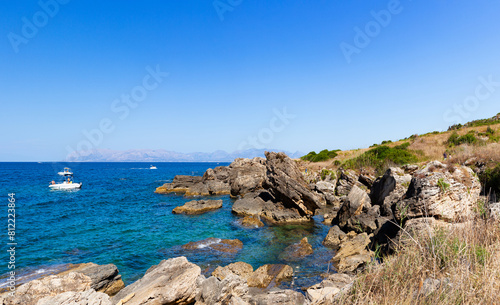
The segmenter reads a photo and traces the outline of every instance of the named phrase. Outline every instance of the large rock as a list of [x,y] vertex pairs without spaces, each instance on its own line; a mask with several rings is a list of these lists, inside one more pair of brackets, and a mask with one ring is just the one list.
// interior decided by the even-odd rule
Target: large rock
[[378,178],[373,184],[370,194],[372,204],[381,206],[381,215],[393,218],[393,207],[403,196],[407,191],[411,181],[412,177],[411,175],[407,174],[400,168],[390,167],[383,176]]
[[194,215],[201,214],[221,208],[222,208],[223,204],[223,200],[200,200],[198,201],[194,200],[186,203],[182,206],[177,207],[173,209],[172,213],[177,214],[183,214]]
[[305,237],[299,242],[291,245],[285,248],[281,254],[280,253],[280,257],[287,261],[291,261],[303,258],[304,257],[313,254],[314,252],[311,244],[309,244],[307,237]]
[[265,179],[266,173],[265,159],[257,157],[253,159],[237,159],[229,165],[230,170],[230,174],[229,178],[232,196],[244,195],[255,191],[262,188],[263,183]]
[[239,199],[233,204],[232,211],[235,214],[239,216],[255,216],[264,220],[269,223],[278,224],[307,222],[311,221],[310,215],[304,215],[298,208],[285,206],[284,203],[280,202],[271,194],[268,191],[262,190],[255,193],[250,193]]
[[358,269],[362,267],[367,263],[371,261],[372,254],[371,251],[367,250],[367,246],[371,243],[369,236],[365,233],[357,235],[353,238],[343,242],[340,246],[340,248],[332,259],[334,265],[339,273],[355,272]]
[[305,299],[303,295],[299,292],[291,290],[269,289],[271,290],[250,290],[250,294],[244,299],[249,303],[247,304],[256,305],[278,304],[283,305],[301,305],[305,304]]
[[339,226],[336,225],[331,228],[330,229],[327,235],[323,241],[324,242],[322,242],[324,246],[332,248],[336,250],[340,247],[341,243],[348,239],[348,238],[347,234],[342,231],[339,227]]
[[339,179],[337,183],[336,191],[338,196],[345,196],[349,194],[353,186],[361,186],[362,184],[358,182],[358,175],[352,170],[341,170]]
[[334,304],[334,302],[338,297],[342,291],[347,291],[353,285],[354,277],[344,274],[337,273],[328,276],[328,278],[324,280],[320,283],[309,287],[306,291],[306,297],[310,304],[321,305]]
[[228,265],[224,267],[218,266],[211,275],[216,277],[220,280],[224,280],[228,275],[232,274],[236,275],[240,277],[246,281],[250,276],[253,272],[253,267],[249,264],[242,262],[237,262]]
[[92,282],[91,278],[79,272],[70,272],[62,275],[51,275],[41,279],[33,280],[16,288],[15,294],[13,297],[5,293],[0,296],[0,304],[5,305],[35,305],[41,299],[47,297],[52,297],[65,292],[82,292],[90,289]]
[[203,305],[242,304],[249,304],[241,299],[246,296],[247,296],[249,288],[244,279],[234,274],[228,274],[224,279],[220,280],[213,276],[201,282],[199,292],[196,298],[196,305]]
[[40,299],[44,297],[52,297],[65,292],[83,292],[92,289],[100,293],[104,293],[110,296],[114,295],[124,287],[124,284],[116,266],[112,264],[104,265],[99,265],[92,263],[69,265],[56,274],[33,280],[20,286],[16,290],[16,295],[13,299],[6,294],[1,295],[4,299],[2,305],[25,304],[35,304]]
[[353,231],[360,233],[364,232],[373,233],[377,228],[376,220],[380,217],[380,206],[371,206],[370,198],[366,192],[356,186],[353,186],[346,201],[343,204],[337,214],[337,218],[335,222],[344,232]]
[[263,187],[274,197],[276,202],[282,203],[285,208],[291,209],[295,209],[303,216],[310,217],[314,215],[314,211],[324,204],[319,202],[323,199],[316,195],[310,190],[308,185],[304,179],[301,171],[295,162],[283,153],[266,152],[266,166],[267,172]]
[[230,253],[236,253],[243,248],[243,244],[240,240],[236,239],[225,239],[211,238],[207,238],[207,239],[195,242],[190,242],[182,246],[182,249],[189,250],[214,250],[219,252]]
[[151,267],[141,279],[123,289],[111,300],[114,305],[124,298],[129,298],[125,305],[153,305],[180,304],[185,305],[194,303],[195,298],[197,294],[197,279],[201,274],[201,270],[197,265],[190,263],[184,256],[163,261],[158,265]]
[[108,295],[100,292],[96,292],[93,288],[82,292],[74,292],[76,291],[66,292],[62,293],[55,296],[44,297],[38,301],[37,305],[112,305],[110,298]]
[[162,186],[157,188],[155,192],[160,194],[177,193],[182,193],[188,196],[199,196],[222,195],[230,194],[229,174],[231,170],[227,167],[219,167],[207,170],[202,177],[192,176],[176,176],[172,183],[167,183]]
[[250,275],[247,281],[249,287],[254,287],[263,288],[274,287],[282,281],[293,276],[293,268],[287,265],[276,264],[278,265],[265,265],[260,267]]
[[401,222],[407,219],[422,217],[435,217],[449,222],[462,221],[473,215],[473,207],[477,201],[481,190],[481,186],[477,177],[470,168],[462,166],[456,167],[452,165],[447,166],[437,161],[431,161],[424,168],[414,173],[411,183],[405,195],[405,199],[397,203],[396,208],[396,219]]

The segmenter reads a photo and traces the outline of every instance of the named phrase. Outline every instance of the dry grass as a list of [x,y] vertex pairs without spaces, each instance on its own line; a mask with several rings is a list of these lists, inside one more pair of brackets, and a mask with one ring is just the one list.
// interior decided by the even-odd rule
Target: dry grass
[[[396,251],[396,254],[386,258],[383,264],[374,264],[368,267],[363,274],[359,276],[350,292],[339,300],[338,304],[469,304],[500,304],[500,223],[490,220],[486,221],[479,218],[461,226],[454,226],[455,229],[441,229],[435,232],[432,237],[426,236],[415,237],[415,242],[410,242]],[[433,279],[442,281],[440,287],[430,294],[426,288],[425,279]]]

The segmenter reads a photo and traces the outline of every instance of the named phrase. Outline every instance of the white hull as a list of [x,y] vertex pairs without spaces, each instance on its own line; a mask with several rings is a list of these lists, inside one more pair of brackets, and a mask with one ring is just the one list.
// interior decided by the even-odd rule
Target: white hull
[[70,176],[74,174],[71,172],[58,172],[58,175],[63,176]]
[[66,190],[75,189],[79,189],[82,187],[82,183],[62,183],[58,184],[53,184],[49,185],[49,188],[57,190]]

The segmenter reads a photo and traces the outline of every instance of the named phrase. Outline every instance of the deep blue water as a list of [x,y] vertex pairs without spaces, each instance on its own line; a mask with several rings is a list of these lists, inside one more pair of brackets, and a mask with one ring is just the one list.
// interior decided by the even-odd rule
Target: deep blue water
[[[202,175],[206,169],[228,164],[220,163],[155,163],[157,170],[149,170],[150,163],[0,163],[0,219],[2,228],[0,244],[3,250],[0,256],[0,274],[6,274],[8,270],[7,235],[7,215],[8,193],[16,193],[16,273],[29,274],[36,270],[49,270],[63,264],[93,262],[99,264],[113,263],[118,267],[126,285],[142,277],[148,268],[161,260],[182,255],[201,266],[206,275],[217,266],[239,261],[250,263],[255,268],[268,263],[286,263],[295,268],[295,279],[282,285],[298,289],[320,280],[319,275],[327,271],[328,261],[334,253],[320,244],[330,229],[317,219],[308,225],[276,226],[253,229],[242,228],[237,222],[237,217],[231,214],[232,199],[227,196],[220,197],[224,202],[223,209],[196,216],[173,215],[172,209],[192,199],[177,195],[160,195],[154,193],[155,188],[173,180],[175,175]],[[209,237],[234,239],[238,237],[245,245],[237,255],[221,255],[217,253],[181,250],[180,246],[189,242],[201,240]],[[297,262],[286,262],[281,259],[280,254],[285,247],[298,241],[307,236],[316,253]],[[66,166],[73,168],[75,182],[83,182],[83,189],[75,191],[57,191],[48,189],[50,181],[60,179],[56,173]]]

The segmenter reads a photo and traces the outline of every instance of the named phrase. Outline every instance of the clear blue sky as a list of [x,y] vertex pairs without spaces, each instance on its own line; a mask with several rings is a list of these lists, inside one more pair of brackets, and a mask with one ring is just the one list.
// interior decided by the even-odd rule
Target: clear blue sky
[[[183,152],[235,151],[251,136],[267,147],[306,152],[326,148],[349,149],[368,146],[389,139],[396,140],[417,133],[447,129],[453,122],[488,117],[500,112],[500,85],[482,85],[481,77],[500,81],[500,42],[498,38],[500,2],[491,0],[462,2],[446,1],[271,1],[267,0],[173,1],[73,1],[55,6],[53,1],[44,0],[46,11],[35,1],[14,1],[0,0],[0,161],[61,160],[67,155],[67,146],[74,149],[86,139],[83,132],[97,129],[104,118],[113,130],[96,138],[92,148],[127,149],[164,149]],[[147,66],[169,73],[159,85],[150,77],[147,84],[156,88],[144,92],[143,79],[148,75]],[[126,114],[121,95],[146,92],[147,96]],[[272,109],[284,109],[296,116],[284,126]],[[341,45],[357,49],[348,62]],[[452,107],[468,103],[467,110],[460,114]],[[378,19],[371,13],[383,11]]]

